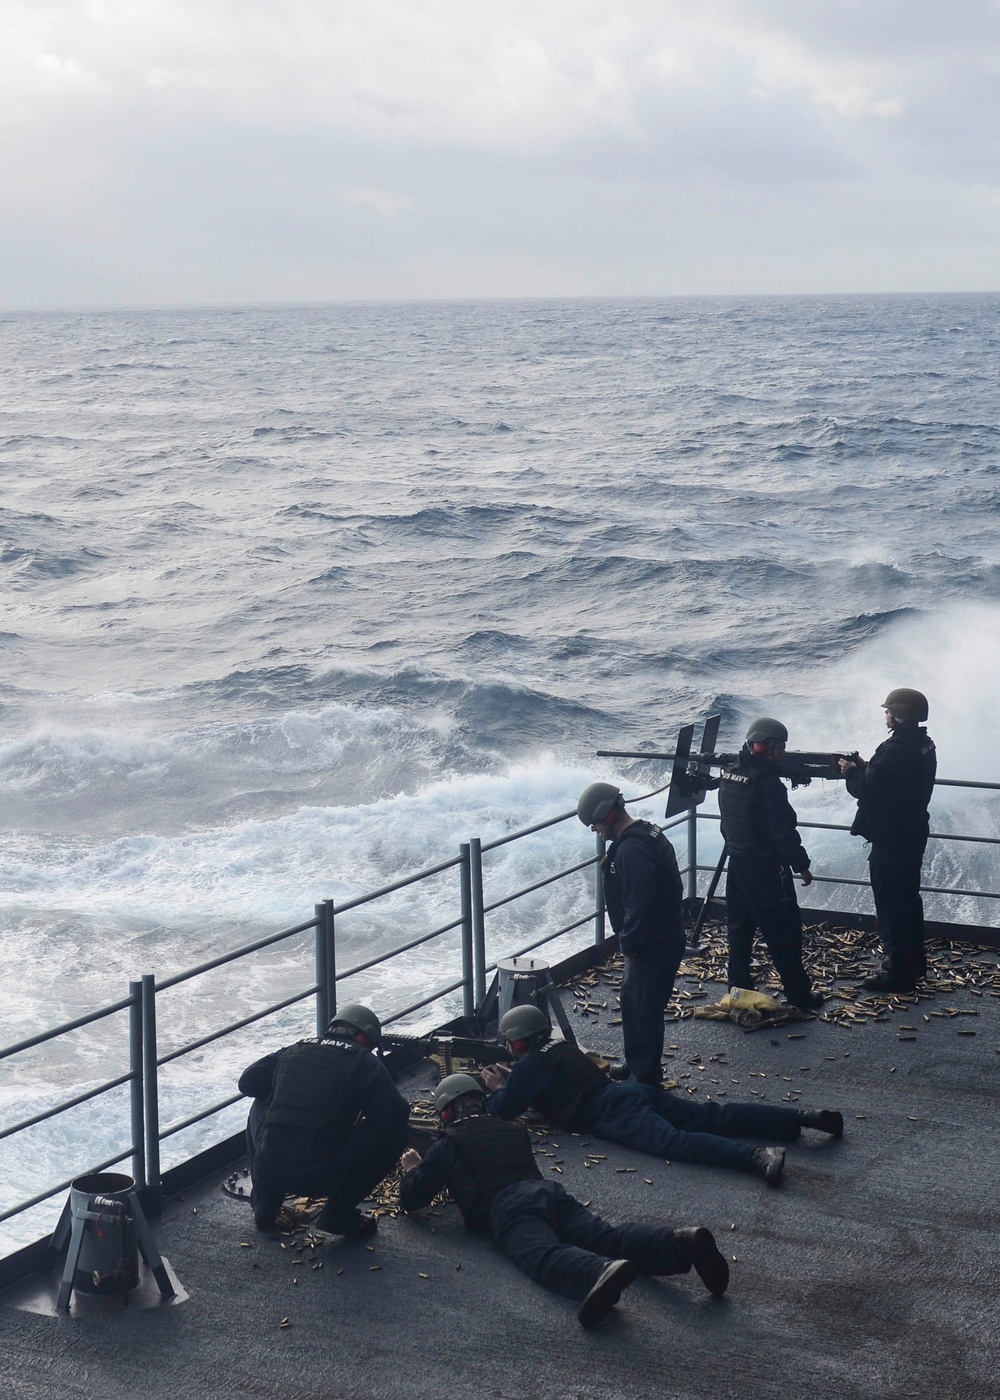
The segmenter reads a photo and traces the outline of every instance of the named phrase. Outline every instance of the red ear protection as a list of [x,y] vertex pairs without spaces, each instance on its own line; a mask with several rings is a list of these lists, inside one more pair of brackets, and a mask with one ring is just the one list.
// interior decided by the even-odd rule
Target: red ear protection
[[525,1053],[530,1049],[528,1040],[520,1040],[510,1042],[511,1046],[515,1053]]
[[754,741],[751,746],[751,751],[753,755],[758,756],[768,755],[770,745],[768,741]]
[[356,1034],[356,1040],[358,1044],[365,1048],[370,1048],[372,1043],[368,1036],[364,1032],[358,1031]]
[[453,1114],[453,1109],[451,1105],[449,1105],[442,1109],[439,1115],[440,1119],[443,1123],[449,1122]]

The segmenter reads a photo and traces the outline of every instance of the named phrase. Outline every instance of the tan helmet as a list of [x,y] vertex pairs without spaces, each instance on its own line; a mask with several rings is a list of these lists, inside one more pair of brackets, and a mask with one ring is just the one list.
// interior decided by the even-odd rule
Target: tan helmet
[[909,721],[925,722],[929,715],[929,708],[926,696],[917,690],[906,688],[898,688],[890,691],[883,703],[883,708],[889,711],[895,719],[902,723]]
[[435,1110],[442,1119],[446,1113],[456,1101],[470,1094],[477,1094],[485,1104],[486,1094],[481,1082],[468,1073],[454,1073],[441,1080],[435,1089],[434,1098]]
[[605,821],[617,804],[623,801],[621,792],[615,785],[599,781],[590,784],[580,796],[577,806],[577,814],[580,821],[586,826]]
[[531,1048],[549,1038],[551,1031],[547,1016],[537,1005],[527,1003],[510,1008],[499,1022],[499,1032],[509,1042],[529,1042]]

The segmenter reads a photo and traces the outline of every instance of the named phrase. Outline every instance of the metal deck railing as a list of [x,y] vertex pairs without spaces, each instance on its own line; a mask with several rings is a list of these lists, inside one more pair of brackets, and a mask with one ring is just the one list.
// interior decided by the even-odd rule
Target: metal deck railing
[[[484,999],[489,975],[496,970],[496,959],[488,962],[487,917],[529,895],[601,864],[605,843],[598,837],[596,854],[487,901],[484,886],[484,855],[577,817],[574,809],[486,843],[475,837],[461,844],[458,857],[435,864],[376,890],[339,903],[327,898],[314,906],[313,917],[159,981],[152,973],[130,983],[127,997],[0,1050],[0,1062],[54,1041],[80,1029],[128,1012],[128,1071],[0,1129],[1,1142],[85,1103],[129,1085],[129,1141],[107,1160],[77,1168],[71,1176],[0,1212],[0,1225],[64,1192],[76,1176],[97,1172],[130,1158],[132,1176],[149,1199],[156,1200],[161,1189],[160,1146],[166,1140],[239,1102],[241,1094],[231,1095],[165,1127],[160,1121],[159,1094],[162,1069],[219,1040],[313,997],[317,1035],[324,1032],[336,1011],[339,984],[455,931],[460,933],[461,976],[381,1018],[388,1026],[461,990],[464,1014],[471,1014]],[[306,985],[293,994],[162,1054],[157,1045],[157,1005],[160,994],[312,930],[313,956]],[[384,952],[338,971],[337,930],[341,917],[414,885],[457,871],[459,888],[450,895],[459,912],[450,920]],[[590,924],[594,944],[605,941],[605,917],[599,870],[595,869],[592,903],[586,912],[505,957],[527,954]],[[717,822],[719,817],[692,807],[663,826],[664,831],[685,827],[688,858],[682,868],[688,897],[698,897],[698,875],[715,869],[698,863],[698,822]],[[1000,846],[999,838],[933,831],[931,840]],[[924,893],[999,899],[1000,892],[925,886]],[[1000,784],[938,779],[937,786],[1000,791]],[[868,886],[866,879],[815,875],[816,882],[847,886]],[[800,827],[848,833],[847,825],[801,821]],[[579,908],[579,887],[571,902]]]

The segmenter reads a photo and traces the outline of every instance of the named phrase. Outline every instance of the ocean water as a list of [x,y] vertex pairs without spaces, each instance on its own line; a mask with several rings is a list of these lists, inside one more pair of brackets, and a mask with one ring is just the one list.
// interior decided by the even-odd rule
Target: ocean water
[[[887,687],[913,684],[929,693],[942,777],[1000,780],[995,708],[1000,603],[1000,297],[983,295],[380,304],[0,315],[0,580],[0,939],[5,970],[0,1044],[124,996],[129,977],[170,974],[310,915],[317,898],[346,898],[448,857],[470,836],[492,837],[569,809],[591,777],[612,776],[633,794],[663,782],[663,764],[595,759],[597,748],[668,747],[679,723],[720,711],[724,747],[735,747],[755,713],[778,713],[797,748],[874,748],[883,735],[880,702]],[[181,995],[160,1025],[168,1047],[304,985],[309,937]],[[0,1115],[11,1123],[57,1095],[120,1071],[120,1033],[104,1027],[0,1065]],[[7,1200],[98,1150],[94,1111],[77,1111],[0,1147]],[[352,961],[436,926],[453,893],[444,883],[342,921],[343,957]],[[261,1028],[176,1070],[165,1091],[167,1119],[231,1092],[233,1073],[275,1035]],[[489,870],[491,889],[510,889],[591,852],[591,837],[573,822],[503,850]],[[348,990],[390,1011],[454,977],[455,942],[444,939]],[[493,920],[494,952],[566,922],[588,906],[589,876]],[[936,885],[985,890],[999,885],[989,848],[936,845],[927,867]],[[935,797],[935,828],[1000,836],[993,798],[944,790]],[[863,876],[862,844],[831,832],[808,840],[820,873]],[[847,821],[853,806],[835,782],[794,795],[803,818]],[[928,904],[931,915],[993,922],[992,902],[945,895]],[[809,903],[865,901],[813,887]],[[284,1018],[289,1035],[310,1023],[306,1009]],[[718,838],[703,830],[703,858],[711,860]],[[636,810],[662,815],[662,798]]]

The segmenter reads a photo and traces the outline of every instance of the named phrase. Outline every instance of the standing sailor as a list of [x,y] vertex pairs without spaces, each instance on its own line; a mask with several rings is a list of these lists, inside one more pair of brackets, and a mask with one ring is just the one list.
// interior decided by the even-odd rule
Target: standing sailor
[[904,688],[892,689],[883,703],[889,738],[880,745],[868,762],[842,759],[838,762],[849,792],[858,799],[858,809],[850,831],[870,842],[869,869],[878,923],[887,962],[882,972],[864,981],[864,987],[875,992],[912,992],[927,970],[924,937],[923,907],[920,892],[921,865],[929,833],[928,807],[936,776],[936,749],[923,726],[929,715],[928,701],[920,691]]
[[257,1230],[272,1230],[286,1193],[329,1198],[315,1223],[319,1229],[357,1239],[376,1231],[376,1220],[359,1212],[358,1205],[396,1164],[408,1137],[409,1107],[374,1052],[381,1040],[381,1023],[371,1010],[356,1003],[341,1008],[321,1041],[302,1041],[266,1056],[249,1066],[239,1079],[239,1091],[254,1098],[246,1129],[252,1185],[251,1204]]
[[673,846],[654,823],[633,818],[627,811],[621,791],[610,783],[596,782],[589,785],[578,800],[577,817],[610,844],[602,864],[605,905],[624,960],[621,1001],[624,1056],[633,1080],[657,1086],[662,1082],[662,1056],[664,1037],[664,1009],[672,994],[674,979],[684,953],[683,887]]
[[810,860],[797,831],[797,818],[777,769],[788,739],[787,727],[775,718],[763,717],[751,724],[736,764],[721,772],[718,791],[722,833],[729,850],[726,899],[729,952],[728,976],[730,987],[753,988],[751,961],[755,932],[760,929],[789,1002],[803,1011],[817,1010],[824,998],[813,991],[802,961],[802,924],[791,872],[798,872],[804,885],[811,884]]

